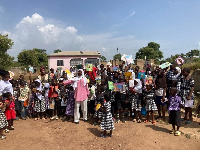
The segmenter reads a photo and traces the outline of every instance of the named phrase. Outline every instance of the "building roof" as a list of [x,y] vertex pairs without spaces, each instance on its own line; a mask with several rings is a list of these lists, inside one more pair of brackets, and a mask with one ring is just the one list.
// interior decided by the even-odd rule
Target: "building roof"
[[48,55],[48,57],[55,56],[101,56],[100,52],[96,51],[64,51],[56,53],[55,53]]

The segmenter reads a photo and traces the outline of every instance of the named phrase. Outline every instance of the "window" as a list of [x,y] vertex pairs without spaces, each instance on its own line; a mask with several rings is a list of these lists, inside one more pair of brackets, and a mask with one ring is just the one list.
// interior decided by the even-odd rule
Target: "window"
[[99,64],[99,60],[96,58],[89,58],[85,60],[85,64],[93,64],[93,65],[97,64],[98,65]]
[[57,66],[64,66],[63,61],[64,60],[57,60]]
[[74,66],[82,64],[81,65],[83,64],[83,60],[81,59],[71,59],[70,62],[70,66]]

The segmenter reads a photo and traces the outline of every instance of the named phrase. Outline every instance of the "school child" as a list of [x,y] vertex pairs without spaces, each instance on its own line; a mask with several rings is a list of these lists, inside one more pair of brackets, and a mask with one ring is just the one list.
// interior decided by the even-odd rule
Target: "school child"
[[110,97],[108,92],[105,92],[104,95],[104,101],[102,107],[102,114],[101,125],[101,129],[104,131],[102,135],[101,133],[101,137],[106,138],[107,134],[107,131],[109,131],[111,132],[107,135],[111,137],[112,137],[112,131],[114,128],[114,124],[111,111],[111,104]]
[[18,83],[18,81],[16,80],[11,80],[10,82],[12,83],[13,89],[13,93],[15,106],[16,116],[15,120],[19,120],[20,116],[20,106],[21,108],[18,98],[19,98],[20,90]]
[[50,100],[50,105],[51,105],[50,109],[52,109],[53,113],[52,112],[52,117],[49,119],[53,120],[56,119],[56,120],[60,119],[58,117],[58,111],[60,108],[61,102],[58,98],[58,93],[59,91],[57,81],[56,79],[52,79],[51,83],[53,84],[50,86],[49,96]]
[[[185,108],[185,115],[184,120],[187,120],[187,124],[192,122],[193,121],[192,114],[192,110],[194,103],[194,92],[193,94],[194,86],[194,79],[190,77],[190,69],[188,68],[184,68],[182,72],[182,76],[183,75],[178,82],[179,82],[178,86],[176,87],[180,90],[180,94],[183,104],[184,102]],[[189,121],[187,117],[187,116],[189,112]]]
[[[181,102],[181,96],[180,98],[177,94],[177,89],[174,87],[173,86],[170,90],[169,103],[169,109],[168,107],[169,113],[169,123],[172,124],[172,128],[173,128],[170,132],[170,134],[175,134],[173,135],[177,136],[181,135],[181,131],[180,133],[179,129],[181,125],[181,117],[180,110],[182,105]],[[177,130],[175,130],[175,126],[177,126]]]
[[8,125],[8,123],[4,112],[6,108],[6,103],[4,103],[2,96],[1,94],[0,96],[0,139],[2,140],[6,138],[6,137],[7,136],[3,135],[3,131]]
[[90,93],[88,97],[88,117],[95,115],[94,114],[94,109],[95,105],[96,93],[95,95],[96,88],[94,84],[92,84],[94,83],[90,81],[89,86],[89,91]]
[[28,109],[29,116],[30,118],[34,117],[34,103],[36,95],[36,82],[35,81],[29,84],[31,85],[29,86],[30,90],[30,96],[29,100]]
[[158,110],[157,109],[155,101],[155,90],[154,92],[152,84],[146,83],[146,90],[144,91],[144,95],[143,93],[146,103],[146,109],[147,113],[146,120],[144,121],[145,123],[149,122],[149,113],[151,113],[152,120],[152,124],[156,125],[154,124],[156,124],[154,117],[154,111]]
[[95,105],[95,110],[94,119],[95,117],[94,125],[97,125],[100,120],[102,116],[102,108],[101,110],[102,103],[104,100],[104,90],[103,86],[99,85],[97,87],[97,95]]
[[[135,118],[136,116],[136,120],[134,117],[133,121],[134,122],[137,120],[138,123],[141,123],[141,101],[142,89],[142,85],[140,79],[135,79],[134,81],[134,85],[132,89],[131,87],[131,92],[133,93],[131,97],[130,98],[132,102],[132,112],[134,112],[134,116]],[[139,118],[138,116],[139,114]]]
[[44,113],[46,110],[46,108],[44,96],[44,87],[42,85],[40,80],[38,79],[36,79],[35,82],[36,89],[35,94],[36,92],[34,103],[34,111],[36,112],[37,116],[35,119],[35,120],[39,120],[41,116],[43,120],[45,120]]
[[20,108],[21,118],[24,120],[26,120],[28,113],[28,107],[27,109],[29,94],[29,88],[30,87],[26,86],[26,82],[23,80],[21,80],[19,81],[20,85],[20,92],[18,100],[19,99]]
[[6,105],[5,116],[6,116],[8,123],[8,130],[14,130],[13,124],[13,120],[14,120],[16,116],[15,109],[15,104],[13,100],[12,94],[8,92],[6,93],[5,94],[4,92],[3,97],[7,99],[5,101]]
[[58,110],[58,114],[61,120],[64,118],[66,110],[67,101],[66,97],[67,99],[66,94],[66,89],[64,85],[62,84],[63,82],[63,78],[60,78],[59,81],[59,85],[58,86],[59,90],[58,95],[58,100],[60,101],[61,105],[60,109]]
[[72,121],[74,116],[74,109],[75,101],[74,94],[75,92],[72,86],[71,85],[68,91],[67,89],[67,93],[68,95],[67,100],[66,113],[64,113],[68,116],[70,116],[70,121]]

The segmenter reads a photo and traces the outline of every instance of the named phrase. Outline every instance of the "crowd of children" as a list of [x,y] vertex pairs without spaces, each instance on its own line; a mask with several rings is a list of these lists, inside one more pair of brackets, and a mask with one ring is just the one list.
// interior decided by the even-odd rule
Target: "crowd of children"
[[[86,122],[88,118],[95,117],[94,125],[99,124],[102,130],[104,131],[101,137],[112,136],[112,131],[114,128],[114,122],[118,123],[121,120],[124,124],[126,120],[132,118],[133,122],[142,123],[142,114],[146,114],[145,123],[150,122],[155,125],[156,124],[156,120],[154,116],[155,112],[158,111],[158,119],[162,119],[165,120],[165,110],[167,107],[169,114],[169,123],[172,124],[172,130],[170,133],[177,135],[181,135],[179,129],[181,124],[181,120],[186,120],[186,124],[192,122],[192,110],[194,102],[194,96],[193,92],[194,88],[194,81],[190,76],[190,69],[186,68],[182,70],[173,64],[169,68],[160,68],[159,66],[154,69],[149,65],[144,72],[137,65],[134,69],[129,65],[122,64],[117,67],[104,66],[102,63],[98,68],[96,64],[89,72],[80,65],[75,68],[70,68],[70,78],[65,70],[61,73],[52,69],[47,73],[45,68],[41,67],[39,76],[36,79],[32,80],[32,75],[30,72],[30,82],[26,82],[23,75],[20,76],[18,80],[10,80],[9,72],[4,70],[0,69],[0,75],[2,79],[0,82],[0,138],[5,140],[5,136],[2,131],[9,132],[9,130],[14,130],[13,121],[14,120],[33,118],[36,120],[44,119],[56,120],[60,118],[64,121],[69,120],[79,124],[80,114],[79,107],[81,107],[84,122]],[[185,109],[185,117],[181,119],[181,115],[180,113],[181,107]],[[108,135],[106,131],[111,131]],[[175,130],[175,126],[177,126],[177,130]]]

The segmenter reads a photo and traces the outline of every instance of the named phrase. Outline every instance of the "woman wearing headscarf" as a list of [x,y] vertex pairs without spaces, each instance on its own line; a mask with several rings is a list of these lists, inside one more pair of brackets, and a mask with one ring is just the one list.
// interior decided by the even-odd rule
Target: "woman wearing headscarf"
[[86,121],[87,121],[87,101],[89,93],[87,82],[87,78],[84,75],[84,71],[81,69],[79,69],[78,72],[78,76],[70,80],[62,82],[66,85],[67,84],[73,84],[73,86],[75,90],[74,99],[75,97],[75,104],[74,117],[74,121],[77,125],[79,122],[80,115],[79,111],[80,104],[81,106],[81,107],[83,115],[83,120]]

